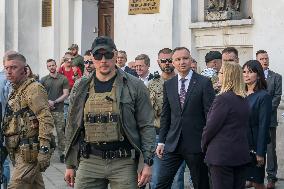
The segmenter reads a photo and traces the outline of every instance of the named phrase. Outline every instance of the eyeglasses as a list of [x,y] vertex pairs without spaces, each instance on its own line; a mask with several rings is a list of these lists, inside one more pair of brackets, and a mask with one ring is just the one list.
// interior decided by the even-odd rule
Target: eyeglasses
[[166,59],[160,59],[160,62],[163,63],[168,63],[166,62],[171,63],[172,63],[172,59],[170,58]]
[[93,61],[89,60],[85,61],[84,60],[84,64],[91,64],[89,65],[93,64]]
[[94,59],[97,60],[102,60],[102,59],[104,55],[105,59],[112,59],[114,57],[114,53],[112,52],[107,52],[103,53],[95,52],[93,55]]

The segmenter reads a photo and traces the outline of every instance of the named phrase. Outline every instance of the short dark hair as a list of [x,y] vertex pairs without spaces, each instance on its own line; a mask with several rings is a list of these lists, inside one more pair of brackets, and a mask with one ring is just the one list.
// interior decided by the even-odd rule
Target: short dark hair
[[158,53],[158,57],[161,53],[166,54],[171,54],[173,52],[172,49],[168,48],[165,48],[161,49]]
[[21,54],[17,52],[15,52],[10,54],[9,54],[6,56],[4,61],[17,60],[21,62],[25,65],[26,65],[26,58]]
[[56,62],[55,63],[57,62],[53,59],[47,59],[46,63],[52,62]]
[[92,55],[92,50],[87,50],[84,55],[84,56],[88,56]]
[[[259,61],[255,60],[250,60],[248,61],[244,64],[242,68],[244,69],[246,66],[248,70],[252,72],[257,74],[258,78],[256,84],[254,88],[254,91],[257,91],[262,89],[266,90],[267,89],[267,85],[264,74],[263,69]],[[247,87],[246,85],[246,89],[247,91]]]
[[146,64],[149,68],[150,66],[150,59],[148,55],[144,54],[142,54],[138,55],[135,59],[136,60],[144,60],[145,66]]
[[188,48],[184,47],[177,47],[172,51],[173,55],[176,51],[183,50],[189,51],[188,52],[190,55],[190,52]]
[[223,49],[222,54],[227,53],[234,53],[238,58],[238,50],[234,47],[225,47],[227,48]]
[[268,52],[264,50],[259,50],[256,52],[256,56],[259,54],[264,54]]

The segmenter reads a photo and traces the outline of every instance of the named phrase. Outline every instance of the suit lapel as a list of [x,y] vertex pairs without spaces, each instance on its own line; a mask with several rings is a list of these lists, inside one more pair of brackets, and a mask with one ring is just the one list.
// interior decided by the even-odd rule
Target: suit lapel
[[269,69],[268,71],[268,74],[266,79],[267,83],[270,83],[272,78],[272,73]]
[[176,75],[173,80],[172,79],[173,85],[172,83],[174,94],[173,93],[175,102],[179,102],[177,103],[178,105],[178,107],[181,112],[180,98],[179,97],[178,88],[178,84],[179,80],[178,82],[178,76]]
[[[195,86],[196,86],[197,79],[196,78],[196,73],[193,72],[189,85],[187,91],[185,100],[183,108],[184,107],[186,107],[187,104],[193,91]],[[182,113],[183,111],[185,108],[182,109]]]

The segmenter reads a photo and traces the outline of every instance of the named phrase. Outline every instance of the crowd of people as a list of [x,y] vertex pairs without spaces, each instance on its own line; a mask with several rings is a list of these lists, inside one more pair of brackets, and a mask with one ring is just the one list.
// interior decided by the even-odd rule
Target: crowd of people
[[[59,154],[59,161],[66,164],[65,180],[68,186],[80,189],[89,188],[107,188],[122,189],[144,188],[148,184],[150,189],[184,189],[184,168],[189,167],[190,174],[189,183],[196,189],[242,189],[246,187],[253,187],[257,189],[273,189],[277,180],[276,132],[277,124],[277,109],[280,103],[282,92],[282,76],[269,69],[269,54],[263,50],[256,51],[256,60],[249,60],[241,66],[239,61],[237,48],[227,47],[221,52],[212,50],[205,55],[206,68],[199,73],[197,68],[200,63],[195,61],[187,47],[163,48],[157,54],[157,62],[151,62],[149,56],[145,54],[137,55],[134,61],[128,61],[126,52],[118,49],[111,38],[102,36],[95,39],[90,49],[82,56],[78,54],[79,48],[77,44],[72,44],[61,60],[57,62],[53,59],[48,59],[45,64],[50,74],[40,77],[33,73],[24,56],[16,51],[7,51],[3,58],[4,71],[1,73],[0,96],[3,119],[2,130],[5,140],[4,144],[8,150],[10,159],[15,167],[8,188],[45,188],[41,173],[49,166],[54,147],[52,130],[54,126],[57,135],[57,150]],[[150,74],[150,63],[159,65],[160,71]],[[266,187],[264,183],[266,166],[268,183]],[[9,179],[10,173],[6,173],[5,178]],[[5,164],[10,164],[6,159]]]

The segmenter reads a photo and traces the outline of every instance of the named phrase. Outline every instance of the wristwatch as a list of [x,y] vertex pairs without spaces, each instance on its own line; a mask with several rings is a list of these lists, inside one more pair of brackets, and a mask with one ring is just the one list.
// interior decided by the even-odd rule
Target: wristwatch
[[49,148],[46,146],[41,146],[40,148],[40,152],[44,153],[45,154],[49,153]]
[[147,159],[144,159],[144,163],[150,166],[154,165],[153,164],[153,159],[151,158]]

